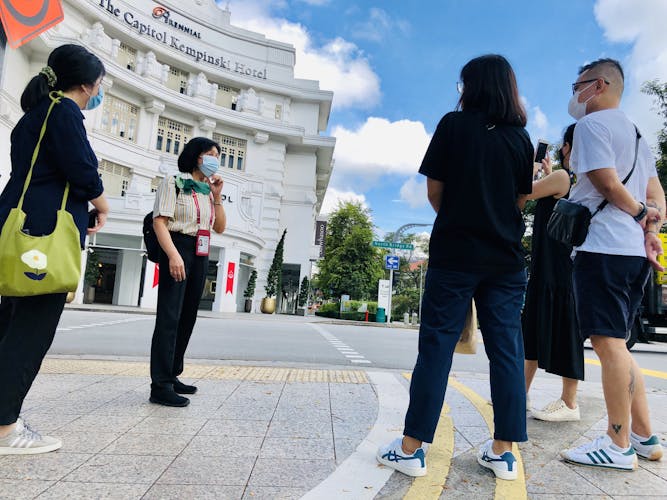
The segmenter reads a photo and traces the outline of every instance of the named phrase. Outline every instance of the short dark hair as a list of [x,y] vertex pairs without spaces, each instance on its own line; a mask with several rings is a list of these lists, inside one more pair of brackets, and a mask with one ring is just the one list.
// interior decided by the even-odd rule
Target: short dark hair
[[611,58],[602,58],[582,66],[581,66],[577,74],[580,75],[587,71],[591,70],[599,66],[605,65],[606,66],[610,66],[617,70],[620,74],[622,80],[624,81],[624,72],[621,65],[619,61]]
[[25,113],[31,109],[52,90],[58,90],[67,91],[82,84],[93,85],[98,79],[106,74],[104,66],[99,58],[82,46],[74,44],[66,44],[53,49],[48,58],[47,65],[52,69],[56,76],[56,84],[49,88],[47,76],[41,73],[33,77],[25,88],[20,100],[22,109]]
[[187,142],[178,158],[178,168],[180,172],[187,173],[192,173],[198,165],[198,159],[200,155],[214,147],[218,150],[220,154],[221,148],[217,142],[205,137],[194,137]]
[[470,110],[478,110],[486,113],[489,120],[495,124],[506,124],[520,126],[525,126],[527,122],[526,113],[520,101],[515,74],[510,64],[502,55],[490,54],[475,58],[466,63],[461,70],[460,78],[464,88],[458,104],[459,109]]

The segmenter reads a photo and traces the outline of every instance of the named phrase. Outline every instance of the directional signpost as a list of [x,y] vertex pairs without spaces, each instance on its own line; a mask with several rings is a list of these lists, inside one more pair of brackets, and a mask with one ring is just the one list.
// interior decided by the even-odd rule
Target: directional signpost
[[385,268],[389,270],[398,270],[399,268],[399,257],[394,255],[386,255],[385,258]]

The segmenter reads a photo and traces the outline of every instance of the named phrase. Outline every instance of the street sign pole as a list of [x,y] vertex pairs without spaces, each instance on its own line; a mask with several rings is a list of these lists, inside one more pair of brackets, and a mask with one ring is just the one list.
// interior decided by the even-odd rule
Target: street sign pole
[[394,268],[390,269],[389,284],[389,291],[388,310],[386,313],[387,320],[387,324],[391,323],[392,298],[393,278],[393,269]]

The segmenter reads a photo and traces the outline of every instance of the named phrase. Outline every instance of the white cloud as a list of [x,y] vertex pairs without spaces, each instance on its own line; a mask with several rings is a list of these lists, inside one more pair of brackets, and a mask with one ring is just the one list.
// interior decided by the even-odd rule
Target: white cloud
[[421,183],[417,177],[412,177],[406,181],[400,189],[400,194],[401,200],[405,201],[411,208],[420,208],[428,206],[426,183],[425,178]]
[[667,17],[667,3],[663,0],[645,0],[629,2],[625,0],[598,0],[594,9],[597,22],[603,29],[607,38],[613,42],[633,44],[631,54],[623,63],[626,79],[626,90],[622,106],[651,143],[655,143],[657,131],[661,128],[661,119],[653,108],[653,98],[641,93],[640,89],[643,82],[657,78],[663,82],[667,81],[667,39],[664,22]]
[[369,208],[365,195],[356,193],[352,191],[344,191],[329,187],[326,192],[325,195],[320,212],[322,214],[329,214],[336,210],[338,207],[339,202],[355,202],[360,203],[364,208]]
[[291,44],[295,47],[296,54],[295,77],[320,81],[320,88],[334,91],[333,108],[353,107],[369,109],[379,103],[381,95],[380,81],[363,52],[354,44],[339,37],[319,46],[313,40],[306,27],[298,23],[290,22],[284,19],[271,17],[270,9],[276,7],[260,0],[235,3],[231,8],[233,25],[263,34],[268,38]]
[[418,169],[430,140],[430,136],[421,122],[406,120],[391,122],[384,118],[370,117],[365,123],[355,130],[349,130],[342,126],[335,127],[331,134],[337,138],[335,153],[337,171],[347,171],[357,174],[388,174],[413,175]]
[[410,28],[410,24],[405,21],[394,19],[383,9],[374,7],[369,10],[369,18],[365,22],[359,23],[354,27],[355,37],[376,42],[382,42],[388,35],[398,33],[407,33]]
[[330,0],[298,0],[309,5],[316,6],[321,6],[326,5],[330,3]]

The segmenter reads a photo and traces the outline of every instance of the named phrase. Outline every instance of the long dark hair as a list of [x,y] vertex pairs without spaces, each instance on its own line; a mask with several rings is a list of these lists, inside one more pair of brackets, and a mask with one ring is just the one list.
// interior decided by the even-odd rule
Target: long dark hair
[[93,85],[98,79],[106,74],[104,66],[99,58],[80,45],[66,44],[54,49],[49,56],[47,64],[53,71],[56,77],[55,85],[49,87],[47,75],[41,73],[32,78],[24,89],[20,102],[24,112],[29,111],[52,90],[58,90],[67,91],[82,84]]
[[457,107],[466,110],[478,110],[486,113],[490,121],[494,124],[505,124],[521,126],[525,126],[527,122],[526,113],[520,101],[515,74],[509,62],[502,55],[490,54],[471,59],[461,70],[460,78],[464,88]]
[[198,166],[198,159],[201,154],[208,151],[214,146],[220,154],[221,148],[217,142],[205,137],[194,137],[187,142],[178,158],[178,168],[180,172],[187,173],[192,173]]
[[576,122],[571,124],[566,128],[564,132],[561,146],[558,151],[558,155],[562,168],[569,170],[565,167],[564,160],[564,156],[562,152],[562,147],[567,143],[570,147],[570,151],[572,150],[573,140],[573,136],[576,124]]

